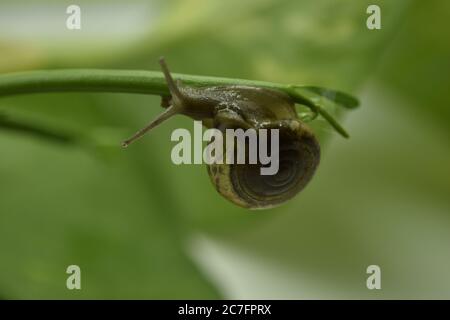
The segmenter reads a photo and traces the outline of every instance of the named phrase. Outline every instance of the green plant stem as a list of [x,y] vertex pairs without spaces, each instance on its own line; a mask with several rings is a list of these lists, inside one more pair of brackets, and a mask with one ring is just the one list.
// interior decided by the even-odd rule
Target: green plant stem
[[[162,72],[154,71],[119,70],[79,69],[63,69],[61,70],[48,70],[23,72],[0,75],[0,97],[4,96],[33,93],[58,92],[114,92],[148,94],[168,96],[169,92],[165,79]],[[316,87],[306,87],[268,82],[230,78],[212,77],[181,74],[173,73],[173,77],[180,80],[187,85],[199,87],[225,85],[239,85],[269,88],[285,92],[297,103],[305,105],[310,108],[313,112],[321,114],[338,132],[347,138],[348,135],[335,119],[322,108],[315,97],[321,97]],[[335,97],[339,98],[336,103],[345,107],[352,108],[357,105],[357,101],[344,93],[326,90],[327,93],[333,92]]]
[[72,136],[67,133],[54,130],[46,128],[47,127],[37,125],[32,123],[26,122],[8,117],[5,115],[0,113],[0,129],[3,130],[12,131],[22,133],[30,134],[34,136],[39,137],[56,142],[64,144],[76,143],[76,137]]
[[[33,71],[0,75],[0,96],[29,93],[52,92],[83,92],[87,91],[100,92],[114,92],[168,95],[169,91],[162,73],[154,71],[109,70],[89,69],[67,69],[63,70]],[[199,76],[172,73],[173,77],[181,80],[184,84],[199,87],[206,86],[229,85],[244,85],[271,88],[280,90],[286,92],[290,86],[268,82],[226,78]]]

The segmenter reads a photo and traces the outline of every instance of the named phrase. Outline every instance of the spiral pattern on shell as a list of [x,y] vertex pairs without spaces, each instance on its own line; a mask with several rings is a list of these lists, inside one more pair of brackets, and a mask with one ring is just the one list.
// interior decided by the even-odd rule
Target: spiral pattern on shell
[[313,176],[320,161],[320,147],[318,142],[312,133],[302,125],[302,130],[280,130],[279,143],[279,165],[278,172],[273,175],[262,175],[260,170],[263,165],[261,163],[253,164],[244,164],[212,165],[208,167],[209,174],[218,191],[228,199],[241,206],[254,209],[270,208],[278,205],[292,198],[306,186]]

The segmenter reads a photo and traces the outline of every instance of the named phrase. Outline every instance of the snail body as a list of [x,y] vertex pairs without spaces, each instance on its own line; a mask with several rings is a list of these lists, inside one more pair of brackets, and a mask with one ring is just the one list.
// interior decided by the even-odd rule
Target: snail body
[[262,175],[260,170],[263,164],[213,163],[207,166],[209,176],[217,191],[227,199],[239,206],[252,209],[270,208],[278,205],[290,199],[300,192],[312,178],[320,161],[320,146],[312,131],[298,117],[293,100],[286,94],[276,90],[258,87],[240,86],[189,87],[173,80],[165,63],[161,59],[161,64],[171,95],[162,98],[162,106],[167,109],[146,127],[138,132],[122,145],[126,146],[168,118],[176,114],[183,114],[195,120],[202,120],[203,124],[210,128],[215,128],[223,132],[227,129],[255,129],[257,133],[261,129],[279,129],[278,172],[273,175]]

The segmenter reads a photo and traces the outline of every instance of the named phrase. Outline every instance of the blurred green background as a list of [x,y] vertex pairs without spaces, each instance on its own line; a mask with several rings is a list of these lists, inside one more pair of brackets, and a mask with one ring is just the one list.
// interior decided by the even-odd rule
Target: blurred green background
[[[450,97],[448,90],[450,82],[449,1],[388,0],[296,0],[74,1],[81,7],[82,30],[72,31],[65,29],[66,9],[73,1],[0,1],[0,72],[57,68],[100,68],[158,70],[157,59],[163,54],[173,72],[324,86],[353,93],[362,101],[360,109],[340,115],[352,138],[343,140],[320,118],[311,124],[323,143],[322,161],[314,180],[298,197],[279,208],[257,212],[238,208],[215,193],[203,165],[177,166],[170,161],[170,133],[177,127],[193,128],[190,118],[175,117],[124,152],[118,143],[160,112],[158,96],[96,93],[46,94],[0,98],[0,113],[18,121],[65,132],[78,138],[78,143],[63,144],[0,127],[0,298],[174,298],[289,299],[332,298],[450,298],[450,150],[449,145]],[[82,267],[82,290],[67,291],[65,270],[70,263]],[[382,30],[367,30],[366,25],[368,4],[379,4],[382,15]],[[366,289],[366,267],[373,264],[381,266],[382,290]]]

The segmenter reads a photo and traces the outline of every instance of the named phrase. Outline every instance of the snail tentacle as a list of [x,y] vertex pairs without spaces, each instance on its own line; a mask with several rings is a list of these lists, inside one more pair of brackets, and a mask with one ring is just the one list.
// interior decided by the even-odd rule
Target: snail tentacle
[[160,64],[168,86],[171,94],[170,103],[167,97],[162,97],[161,104],[166,107],[166,110],[158,116],[143,128],[136,132],[133,136],[126,140],[122,143],[122,147],[128,147],[132,143],[140,138],[148,132],[163,122],[175,115],[181,113],[184,107],[184,97],[179,88],[180,82],[176,83],[173,79],[167,66],[165,62],[164,58],[160,58]]

